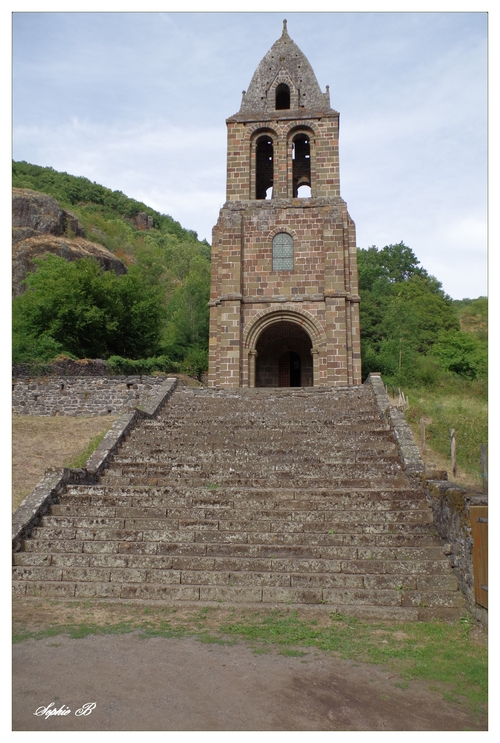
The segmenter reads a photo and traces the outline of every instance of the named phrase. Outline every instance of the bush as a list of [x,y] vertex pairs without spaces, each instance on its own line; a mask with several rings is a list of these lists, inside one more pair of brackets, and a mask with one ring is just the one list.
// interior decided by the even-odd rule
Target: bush
[[115,353],[137,359],[156,351],[160,337],[163,309],[159,292],[145,282],[137,272],[118,277],[112,271],[104,271],[94,259],[83,259],[69,262],[52,254],[42,259],[34,259],[38,269],[26,279],[28,290],[13,301],[13,323],[16,357],[23,360],[40,359],[46,360],[62,352],[81,358],[106,358]]
[[200,381],[202,374],[206,372],[208,368],[208,350],[200,347],[190,348],[187,354],[181,365],[181,371],[187,375],[195,377]]
[[118,356],[111,356],[106,363],[107,369],[110,374],[121,375],[139,375],[137,374],[151,375],[156,372],[166,373],[178,373],[180,370],[180,364],[171,360],[168,356],[162,356],[136,360],[128,359]]

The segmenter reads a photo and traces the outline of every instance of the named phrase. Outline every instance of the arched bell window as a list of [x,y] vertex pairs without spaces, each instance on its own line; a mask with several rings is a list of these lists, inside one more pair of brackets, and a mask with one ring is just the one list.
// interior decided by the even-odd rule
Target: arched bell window
[[274,175],[273,146],[273,140],[267,135],[263,135],[257,140],[256,151],[256,188],[255,199],[262,199],[271,198],[273,185]]
[[280,232],[273,237],[272,247],[273,261],[273,271],[294,270],[294,258],[293,239],[291,235],[284,232]]
[[[293,198],[307,194],[310,197],[311,177],[310,140],[308,135],[304,133],[300,133],[294,137],[292,147],[292,160],[293,164],[292,168],[293,178]],[[309,187],[309,190],[302,188],[303,187]]]
[[276,88],[275,99],[275,106],[276,110],[281,110],[290,109],[290,89],[288,85],[284,83],[280,83]]

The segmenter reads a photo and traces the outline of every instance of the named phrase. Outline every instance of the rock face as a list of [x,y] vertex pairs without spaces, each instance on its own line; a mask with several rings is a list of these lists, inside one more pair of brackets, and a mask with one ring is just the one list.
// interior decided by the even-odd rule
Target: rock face
[[51,196],[30,190],[14,188],[12,205],[13,249],[13,295],[17,296],[25,291],[25,287],[22,283],[28,274],[36,269],[32,259],[42,257],[48,253],[59,256],[67,260],[74,260],[91,257],[95,258],[105,270],[113,270],[118,276],[127,272],[126,265],[104,247],[85,239],[85,230],[75,215],[62,209],[56,200]]
[[[12,209],[13,242],[19,242],[18,236],[22,235],[22,240],[35,234],[51,234],[57,236],[64,235],[69,229],[76,236],[85,237],[84,229],[75,215],[62,209],[56,200],[49,195],[27,189],[13,188]],[[19,227],[21,230],[18,234]]]

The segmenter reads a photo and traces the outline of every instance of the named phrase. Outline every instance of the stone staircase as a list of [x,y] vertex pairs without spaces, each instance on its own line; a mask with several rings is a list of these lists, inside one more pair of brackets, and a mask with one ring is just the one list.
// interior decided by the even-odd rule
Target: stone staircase
[[348,388],[256,389],[221,390],[178,388],[157,417],[137,424],[96,485],[71,486],[14,556],[14,592],[22,595],[73,598],[98,598],[174,602],[223,602],[266,606],[323,607],[331,611],[402,621],[433,618],[454,619],[463,614],[465,602],[441,547],[423,491],[412,488],[403,470],[391,432],[378,413],[371,387]]

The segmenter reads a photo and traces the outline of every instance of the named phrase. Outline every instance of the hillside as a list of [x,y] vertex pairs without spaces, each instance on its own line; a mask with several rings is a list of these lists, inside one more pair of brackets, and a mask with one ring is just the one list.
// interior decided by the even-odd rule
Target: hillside
[[[77,339],[70,338],[69,325],[56,328],[53,319],[55,304],[50,289],[46,294],[45,312],[34,306],[34,292],[26,292],[14,302],[14,360],[18,362],[48,361],[59,353],[79,357],[98,353],[103,358],[122,356],[132,359],[161,356],[160,367],[164,370],[184,370],[198,373],[206,367],[208,340],[208,304],[210,277],[210,245],[205,241],[199,241],[195,232],[185,229],[170,216],[162,214],[118,191],[112,191],[85,178],[22,162],[13,162],[13,188],[50,195],[55,199],[62,213],[71,215],[61,237],[51,237],[51,245],[46,250],[47,237],[24,262],[19,281],[38,264],[38,270],[27,279],[28,288],[37,288],[38,299],[49,284],[65,295],[64,286],[88,285],[89,276],[77,260],[72,267],[53,259],[36,264],[36,257],[48,252],[67,259],[68,250],[76,250],[83,238],[88,253],[91,244],[101,266],[107,268],[96,247],[102,246],[102,255],[113,255],[116,263],[126,266],[127,275],[113,279],[95,274],[93,282],[104,284],[87,302],[98,308],[98,323],[91,309],[74,306],[66,311],[83,323],[86,310],[87,323]],[[106,333],[114,340],[92,345],[83,339]],[[103,297],[112,293],[111,286],[116,294],[115,308],[111,308]],[[134,315],[138,339],[135,345],[124,341],[125,336],[134,334]],[[121,326],[122,342],[118,345],[116,328]],[[115,316],[110,325],[109,316],[114,312]],[[27,238],[35,240],[31,231]]]
[[[161,359],[139,369],[186,370],[198,374],[207,367],[208,329],[208,303],[210,284],[210,245],[197,239],[196,233],[185,229],[169,215],[161,214],[144,204],[89,180],[24,162],[13,162],[13,187],[51,195],[65,215],[64,245],[83,239],[90,245],[97,246],[126,267],[126,275],[112,277],[77,260],[71,266],[57,256],[37,263],[33,256],[31,266],[39,269],[26,280],[30,289],[14,301],[14,358],[18,361],[46,361],[63,352],[78,358],[99,354],[116,370],[133,369],[122,360]],[[381,248],[358,249],[363,378],[371,371],[381,371],[388,385],[434,388],[450,381],[485,382],[487,375],[487,298],[454,301],[443,292],[440,281],[427,273],[412,250],[402,243]],[[77,305],[72,287],[78,287],[82,299]],[[63,251],[52,249],[53,254],[67,258]],[[97,259],[104,268],[109,268],[103,256]],[[43,245],[37,245],[37,256],[43,254]]]

